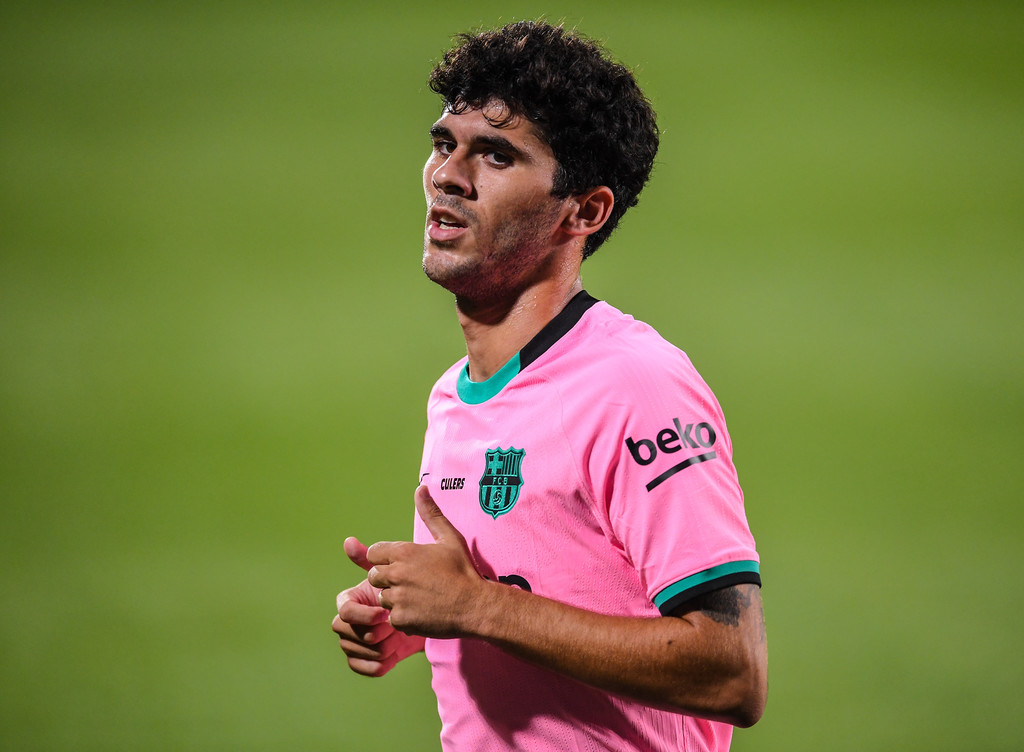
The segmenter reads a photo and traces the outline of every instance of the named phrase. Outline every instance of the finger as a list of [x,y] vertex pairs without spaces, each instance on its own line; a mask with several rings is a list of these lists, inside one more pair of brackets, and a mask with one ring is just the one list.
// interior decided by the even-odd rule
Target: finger
[[386,622],[370,627],[354,625],[346,622],[339,616],[335,616],[331,625],[332,629],[338,636],[342,647],[347,654],[368,658],[377,658],[388,653],[388,639],[394,635],[396,629]]
[[374,603],[378,605],[382,604],[380,599],[381,592],[400,583],[395,581],[397,577],[402,569],[401,565],[374,565],[368,572],[366,581],[374,590]]
[[350,601],[360,604],[372,606],[379,605],[379,594],[376,588],[371,585],[368,579],[364,579],[358,584],[339,593],[336,599],[336,607],[340,610],[342,606],[345,602]]
[[350,659],[358,659],[368,661],[380,661],[386,657],[382,651],[374,647],[364,645],[357,641],[346,640],[343,636],[339,641],[339,645],[346,656]]
[[365,627],[370,627],[387,621],[388,614],[386,610],[381,608],[379,592],[370,586],[370,583],[365,580],[356,586],[340,592],[337,599],[338,615],[347,623]]
[[339,609],[338,614],[347,623],[360,626],[370,627],[387,621],[389,615],[387,609],[377,604],[372,606],[350,602]]
[[431,533],[435,541],[439,542],[454,539],[460,541],[464,539],[459,532],[445,516],[432,498],[426,485],[421,485],[416,490],[414,497],[416,510],[420,518]]
[[[341,645],[348,652],[347,646],[358,646],[360,650],[367,651],[372,649],[373,644],[365,639],[367,634],[377,636],[373,631],[373,627],[366,627],[352,624],[345,621],[341,616],[335,616],[332,622],[331,627],[340,639]],[[367,653],[361,657],[371,657]]]
[[358,658],[349,657],[348,662],[349,666],[355,673],[370,677],[381,677],[390,671],[398,662],[398,658],[394,655],[390,655],[380,660],[366,660]]
[[[380,676],[388,672],[402,658],[397,654],[395,641],[387,638],[395,635],[394,629],[387,625],[387,636],[383,639],[377,634],[371,636],[380,642],[371,644],[350,635],[351,627],[336,617],[331,627],[339,635],[339,645],[347,657],[350,668],[357,673],[369,676]],[[375,633],[384,634],[385,630],[374,629]]]
[[373,565],[379,565],[391,563],[397,547],[401,547],[401,542],[382,541],[373,544],[365,550],[365,557],[366,561],[370,566],[365,567],[369,573]]
[[348,658],[370,661],[381,661],[387,657],[388,653],[383,646],[375,645],[368,645],[358,640],[354,640],[347,637],[343,634],[339,633],[339,646]]
[[393,652],[393,648],[387,647],[394,642],[388,638],[393,638],[396,630],[388,621],[368,627],[345,622],[340,616],[335,616],[330,628],[338,635],[340,645],[347,655],[370,659],[378,659],[389,652]]
[[367,547],[354,537],[349,537],[344,542],[344,549],[348,558],[363,569],[368,570],[371,566],[366,557]]

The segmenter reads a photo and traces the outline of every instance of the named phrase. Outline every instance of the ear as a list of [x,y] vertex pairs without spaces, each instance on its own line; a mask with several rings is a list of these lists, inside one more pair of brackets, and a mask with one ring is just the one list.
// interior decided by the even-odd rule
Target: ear
[[563,221],[562,228],[567,234],[575,236],[587,236],[599,230],[607,221],[614,205],[614,194],[608,186],[599,186],[571,199],[572,210]]

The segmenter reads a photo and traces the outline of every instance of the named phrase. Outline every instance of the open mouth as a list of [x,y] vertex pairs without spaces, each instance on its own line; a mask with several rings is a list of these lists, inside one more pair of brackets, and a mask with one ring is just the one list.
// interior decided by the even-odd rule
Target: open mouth
[[430,239],[443,242],[453,240],[467,230],[467,223],[460,217],[446,210],[435,208],[429,213],[427,228],[427,233]]

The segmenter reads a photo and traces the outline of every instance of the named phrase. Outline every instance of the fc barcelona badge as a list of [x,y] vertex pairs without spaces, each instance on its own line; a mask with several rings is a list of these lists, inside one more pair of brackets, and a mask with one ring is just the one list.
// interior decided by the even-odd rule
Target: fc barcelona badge
[[482,509],[494,518],[509,512],[516,503],[523,480],[521,474],[521,465],[526,451],[512,448],[504,451],[500,448],[487,450],[484,473],[480,480],[479,500]]

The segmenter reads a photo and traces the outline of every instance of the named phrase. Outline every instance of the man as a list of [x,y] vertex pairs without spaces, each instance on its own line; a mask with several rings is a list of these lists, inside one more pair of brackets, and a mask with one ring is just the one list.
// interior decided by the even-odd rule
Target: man
[[760,718],[766,698],[766,651],[757,553],[746,521],[729,439],[719,405],[684,354],[647,327],[582,291],[580,265],[607,237],[648,179],[659,140],[654,114],[630,73],[588,40],[546,24],[525,22],[461,39],[432,72],[430,86],[445,100],[423,176],[427,207],[423,267],[428,277],[453,293],[468,354],[440,378],[430,395],[413,542],[345,543],[346,555],[369,572],[366,580],[338,595],[334,630],[354,672],[382,676],[402,659],[424,648],[431,663],[445,750],[725,750],[734,725],[748,726]]

